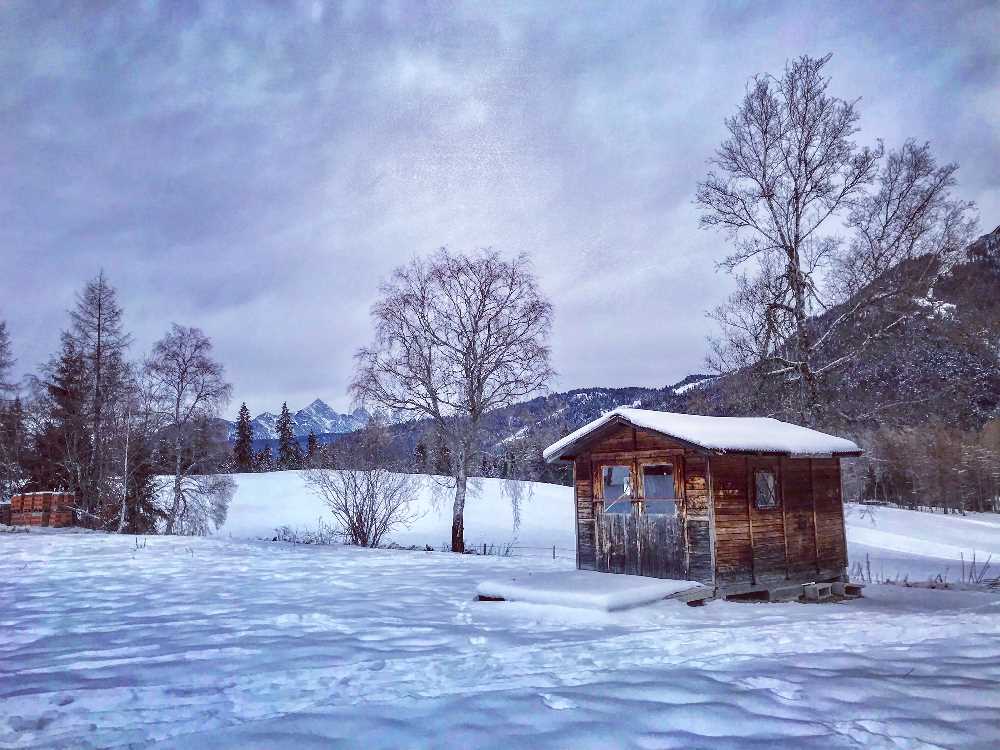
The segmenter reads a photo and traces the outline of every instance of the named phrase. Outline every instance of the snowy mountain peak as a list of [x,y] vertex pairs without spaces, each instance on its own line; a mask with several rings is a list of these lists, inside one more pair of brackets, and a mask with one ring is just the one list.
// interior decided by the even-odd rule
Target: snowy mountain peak
[[[294,436],[303,437],[311,433],[318,435],[334,433],[347,433],[363,428],[369,420],[369,412],[359,408],[348,414],[338,413],[318,397],[307,406],[292,415],[293,430]],[[254,439],[277,439],[277,425],[278,415],[270,412],[263,412],[251,421]],[[229,435],[232,440],[235,435],[235,423],[229,422]]]

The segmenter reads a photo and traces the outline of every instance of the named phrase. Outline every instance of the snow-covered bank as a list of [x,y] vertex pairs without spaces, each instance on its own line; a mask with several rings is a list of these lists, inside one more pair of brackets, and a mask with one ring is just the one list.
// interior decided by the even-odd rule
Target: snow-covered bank
[[963,516],[848,504],[846,508],[849,554],[852,565],[870,566],[872,575],[881,579],[921,581],[939,576],[953,582],[960,579],[963,562],[967,571],[974,556],[980,566],[992,557],[990,578],[1000,575],[1000,514],[971,513]]
[[476,582],[526,572],[569,570],[573,561],[489,557],[236,541],[223,538],[151,537],[139,548],[132,537],[52,532],[0,536],[0,748],[183,747],[187,748],[452,747],[501,748],[596,747],[824,748],[903,747],[993,748],[1000,740],[1000,596],[870,585],[863,600],[831,605],[711,603],[695,610],[673,601],[616,613],[473,601]]
[[[566,487],[541,483],[509,482],[498,479],[470,480],[465,519],[466,541],[469,547],[512,544],[536,549],[520,551],[541,554],[555,546],[565,555],[572,555],[575,543],[570,490]],[[310,491],[304,480],[304,472],[287,471],[262,474],[233,475],[238,487],[226,523],[217,533],[222,536],[243,539],[269,538],[277,527],[316,528],[319,519],[330,522],[330,511],[319,498]],[[441,478],[421,477],[416,503],[421,517],[408,528],[396,529],[389,539],[403,545],[430,545],[437,548],[450,543],[453,491],[447,488]],[[521,524],[515,529],[512,497],[518,498]]]
[[[1000,514],[942,515],[888,508],[847,505],[847,527],[850,561],[871,568],[872,575],[885,579],[925,580],[940,575],[953,581],[959,579],[963,555],[967,566],[974,552],[980,564],[993,555],[991,566],[1000,575]],[[511,485],[499,479],[474,480],[466,511],[466,537],[468,546],[515,544],[519,555],[550,556],[554,545],[561,557],[573,558],[575,545],[572,492],[568,487],[538,483],[512,483],[521,496],[519,528],[515,529],[510,493]],[[238,486],[226,524],[218,534],[234,538],[269,538],[278,526],[316,529],[320,517],[329,521],[329,512],[320,499],[308,491],[300,472],[236,475]],[[417,502],[424,516],[408,529],[398,529],[390,538],[404,546],[429,544],[438,549],[450,540],[451,514],[451,494],[433,479],[425,478]]]

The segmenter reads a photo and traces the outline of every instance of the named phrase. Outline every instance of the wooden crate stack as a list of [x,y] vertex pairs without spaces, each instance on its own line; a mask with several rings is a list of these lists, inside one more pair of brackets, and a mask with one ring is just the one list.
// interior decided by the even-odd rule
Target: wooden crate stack
[[15,526],[68,527],[73,525],[73,515],[72,506],[74,502],[74,493],[54,492],[37,492],[14,495],[11,499],[10,510],[10,523]]

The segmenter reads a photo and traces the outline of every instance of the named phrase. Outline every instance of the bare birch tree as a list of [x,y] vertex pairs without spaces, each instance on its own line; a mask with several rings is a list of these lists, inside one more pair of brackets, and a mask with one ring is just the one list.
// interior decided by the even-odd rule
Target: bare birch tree
[[206,459],[210,456],[212,423],[230,397],[231,387],[225,379],[223,366],[212,358],[212,344],[200,329],[173,324],[171,330],[155,346],[145,366],[154,397],[165,420],[164,430],[170,436],[171,456],[174,470],[170,505],[166,510],[165,533],[204,534],[213,523],[217,528],[225,519],[229,501],[234,491],[234,482],[229,476],[206,473],[214,468]]
[[375,343],[359,351],[352,391],[356,398],[394,411],[431,419],[448,447],[450,471],[455,484],[452,533],[452,551],[464,552],[464,512],[469,474],[478,453],[482,419],[489,412],[544,389],[552,374],[547,343],[553,310],[539,290],[526,255],[507,261],[494,251],[455,255],[443,249],[426,259],[417,259],[397,270],[381,289],[382,296],[372,309],[375,326]]
[[[944,269],[947,258],[962,249],[975,224],[967,217],[973,205],[950,198],[957,165],[937,166],[928,146],[909,141],[886,158],[882,147],[858,147],[852,139],[858,129],[857,101],[845,101],[827,94],[829,79],[822,74],[830,55],[820,58],[801,57],[788,65],[782,76],[755,76],[736,114],[725,121],[729,135],[710,162],[712,167],[697,191],[702,226],[725,229],[734,240],[734,251],[721,264],[731,272],[755,260],[758,273],[740,275],[736,293],[712,314],[721,327],[722,337],[714,342],[711,363],[723,373],[756,366],[762,376],[794,383],[797,394],[795,408],[803,422],[814,425],[822,410],[821,379],[847,364],[906,318],[905,305],[894,311],[891,304],[906,299],[906,291]],[[887,271],[902,262],[920,256],[926,272],[886,278]],[[878,323],[844,345],[850,326],[878,307]]]

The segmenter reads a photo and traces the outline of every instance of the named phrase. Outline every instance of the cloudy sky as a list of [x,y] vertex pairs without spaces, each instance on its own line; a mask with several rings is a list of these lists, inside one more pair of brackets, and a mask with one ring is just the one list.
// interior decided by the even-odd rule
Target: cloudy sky
[[590,385],[665,385],[701,368],[709,326],[703,312],[723,299],[730,283],[714,266],[725,252],[725,238],[698,229],[693,193],[751,74],[778,71],[791,56],[832,52],[832,93],[861,100],[861,141],[930,140],[939,159],[961,163],[959,195],[979,203],[983,231],[1000,223],[1000,6],[995,2],[897,4],[869,3],[502,3],[344,2],[61,2],[0,0],[0,318],[7,318],[22,372],[33,370],[54,350],[75,291],[102,267],[120,292],[139,358],[172,321],[201,327],[212,337],[239,399],[257,413],[286,401],[295,409],[318,397],[345,409],[353,352],[370,339],[369,309],[380,281],[395,265],[439,247],[528,252],[557,312],[552,346],[560,389]]

